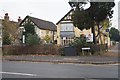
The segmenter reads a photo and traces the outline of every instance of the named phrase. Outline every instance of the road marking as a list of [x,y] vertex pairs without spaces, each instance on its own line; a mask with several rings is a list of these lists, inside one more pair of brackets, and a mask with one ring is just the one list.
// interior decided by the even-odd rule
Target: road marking
[[65,58],[62,60],[77,60],[79,59],[71,58]]
[[29,76],[36,77],[37,76],[43,78],[58,78],[56,76],[52,76],[40,75],[32,74],[22,73],[10,72],[0,72],[0,74],[11,74],[16,75]]
[[18,75],[31,76],[38,76],[35,74],[31,74],[25,73],[21,73],[9,72],[0,72],[1,75],[1,73],[4,74],[9,74]]

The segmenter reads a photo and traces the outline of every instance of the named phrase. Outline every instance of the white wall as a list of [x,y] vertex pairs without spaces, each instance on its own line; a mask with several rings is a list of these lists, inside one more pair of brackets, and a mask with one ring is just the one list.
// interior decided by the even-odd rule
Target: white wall
[[[35,27],[35,31],[37,35],[38,35],[40,39],[44,39],[45,36],[48,35],[51,37],[52,40],[53,38],[53,31],[40,29],[36,26]],[[56,34],[55,37],[54,38],[56,38]]]

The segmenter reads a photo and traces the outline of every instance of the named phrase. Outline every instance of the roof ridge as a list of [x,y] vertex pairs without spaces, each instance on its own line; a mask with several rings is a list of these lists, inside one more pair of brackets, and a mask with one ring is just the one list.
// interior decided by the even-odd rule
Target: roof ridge
[[35,19],[44,21],[48,22],[53,23],[53,22],[41,19],[31,16],[28,15],[28,17],[33,18]]
[[52,22],[41,19],[27,15],[24,19],[20,24],[21,25],[26,19],[27,18],[31,20],[38,28],[48,30],[53,30],[54,31],[55,30],[56,32],[56,25]]
[[[9,20],[9,22],[19,23],[17,21]],[[0,19],[2,21],[6,21],[4,19]]]

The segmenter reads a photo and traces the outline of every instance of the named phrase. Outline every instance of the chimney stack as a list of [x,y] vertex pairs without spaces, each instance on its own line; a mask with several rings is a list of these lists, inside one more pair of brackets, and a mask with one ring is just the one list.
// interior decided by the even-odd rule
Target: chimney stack
[[5,13],[4,20],[9,21],[9,18],[8,13]]
[[20,16],[19,15],[18,22],[20,24],[22,20]]

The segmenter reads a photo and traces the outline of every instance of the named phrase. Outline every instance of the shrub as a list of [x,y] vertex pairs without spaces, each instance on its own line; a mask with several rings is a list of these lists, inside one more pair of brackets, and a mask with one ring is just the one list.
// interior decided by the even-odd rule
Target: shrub
[[3,37],[2,40],[3,38],[2,42],[3,40],[3,45],[10,45],[11,43],[10,34],[5,30],[3,30],[3,35],[1,36]]
[[86,42],[86,38],[84,34],[83,34],[79,37],[75,38],[74,42],[71,44],[69,45],[73,46],[77,46],[82,45],[82,47],[87,46],[91,46],[89,45],[93,43],[91,42]]
[[52,38],[48,35],[47,34],[44,38],[44,40],[47,42],[45,43],[50,43],[51,39]]
[[27,45],[31,45],[29,46],[33,45],[36,45],[40,43],[40,41],[39,37],[35,34],[27,34],[26,41],[25,40],[26,44]]
[[61,56],[65,56],[64,51],[65,48],[64,47],[60,47],[59,50],[59,52]]
[[50,45],[44,44],[46,45],[36,45],[28,46],[24,46],[20,45],[22,46],[8,45],[4,45],[3,48],[3,55],[27,55],[31,54],[32,55],[37,55],[35,54],[40,55],[61,55],[60,50],[58,50],[62,47],[60,46],[59,46],[51,44]]

